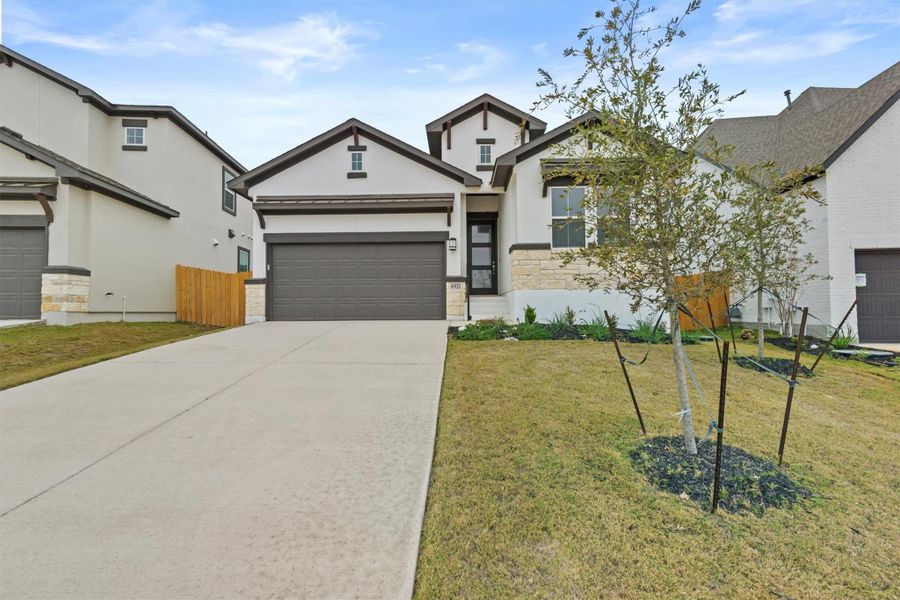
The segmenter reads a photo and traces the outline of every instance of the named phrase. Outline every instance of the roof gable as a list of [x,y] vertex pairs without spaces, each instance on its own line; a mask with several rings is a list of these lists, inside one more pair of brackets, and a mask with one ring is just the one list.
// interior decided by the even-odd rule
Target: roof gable
[[427,124],[426,131],[430,154],[440,159],[442,154],[441,137],[442,133],[450,122],[461,122],[485,111],[485,110],[501,117],[517,125],[524,123],[530,134],[531,141],[543,135],[547,127],[547,123],[526,112],[519,109],[489,94],[485,93]]
[[481,179],[434,157],[355,118],[351,118],[339,125],[309,140],[232,180],[228,185],[237,192],[247,195],[250,187],[275,175],[344,140],[356,133],[406,158],[431,169],[466,186],[473,187],[481,187]]

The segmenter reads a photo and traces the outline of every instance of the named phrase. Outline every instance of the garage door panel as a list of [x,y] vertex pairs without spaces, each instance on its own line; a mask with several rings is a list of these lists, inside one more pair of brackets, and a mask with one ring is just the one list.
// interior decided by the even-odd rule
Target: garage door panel
[[888,250],[856,251],[856,272],[866,274],[866,286],[856,288],[858,304],[857,308],[858,334],[862,342],[900,342],[900,250]]
[[418,319],[443,319],[445,315],[445,259],[443,243],[372,243],[364,244],[344,243],[340,244],[288,244],[272,246],[271,295],[272,318],[278,320]]
[[43,267],[47,265],[46,231],[42,228],[1,228],[0,233],[0,318],[39,318],[41,301],[41,279]]

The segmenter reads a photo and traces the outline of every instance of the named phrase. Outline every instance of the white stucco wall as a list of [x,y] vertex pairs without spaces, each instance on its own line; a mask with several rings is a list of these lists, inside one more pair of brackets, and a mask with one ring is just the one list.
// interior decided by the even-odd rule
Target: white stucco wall
[[447,134],[446,129],[442,134],[442,160],[481,178],[483,182],[483,190],[490,187],[491,171],[478,171],[477,166],[479,162],[479,145],[475,141],[480,138],[494,138],[492,160],[520,145],[518,126],[506,119],[488,111],[488,127],[484,130],[482,113],[480,112],[460,122],[453,122],[451,129],[451,148],[447,149]]

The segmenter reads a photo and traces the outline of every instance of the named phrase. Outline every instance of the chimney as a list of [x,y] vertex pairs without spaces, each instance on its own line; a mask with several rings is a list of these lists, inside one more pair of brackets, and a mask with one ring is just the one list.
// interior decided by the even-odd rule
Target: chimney
[[787,109],[791,109],[792,105],[791,98],[791,90],[789,89],[783,92],[787,100]]

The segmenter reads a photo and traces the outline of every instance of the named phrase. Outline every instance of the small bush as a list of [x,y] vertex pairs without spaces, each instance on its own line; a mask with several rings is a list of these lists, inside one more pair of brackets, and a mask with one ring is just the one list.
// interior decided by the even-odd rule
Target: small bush
[[657,344],[664,342],[666,338],[665,328],[660,321],[659,327],[654,329],[656,322],[650,318],[645,319],[639,318],[635,320],[635,325],[630,332],[630,337],[646,343]]
[[522,323],[517,326],[513,332],[515,337],[520,340],[544,340],[552,338],[550,332],[546,327],[536,323]]
[[852,327],[847,326],[846,330],[842,328],[834,338],[832,342],[832,347],[836,349],[847,349],[853,342],[855,338],[855,333]]
[[571,323],[565,313],[555,313],[552,319],[547,324],[550,331],[554,333],[566,331],[574,327],[574,318]]
[[683,345],[691,345],[700,343],[700,333],[693,331],[682,331],[681,336]]
[[486,320],[477,322],[461,328],[457,331],[455,336],[457,340],[476,341],[502,339],[508,334],[508,327],[502,319],[496,320]]
[[524,309],[524,323],[528,325],[532,325],[536,323],[537,317],[536,309],[530,305],[526,305]]
[[604,318],[595,313],[595,317],[591,321],[587,321],[578,328],[579,332],[586,337],[599,341],[607,341],[611,339],[610,330]]

